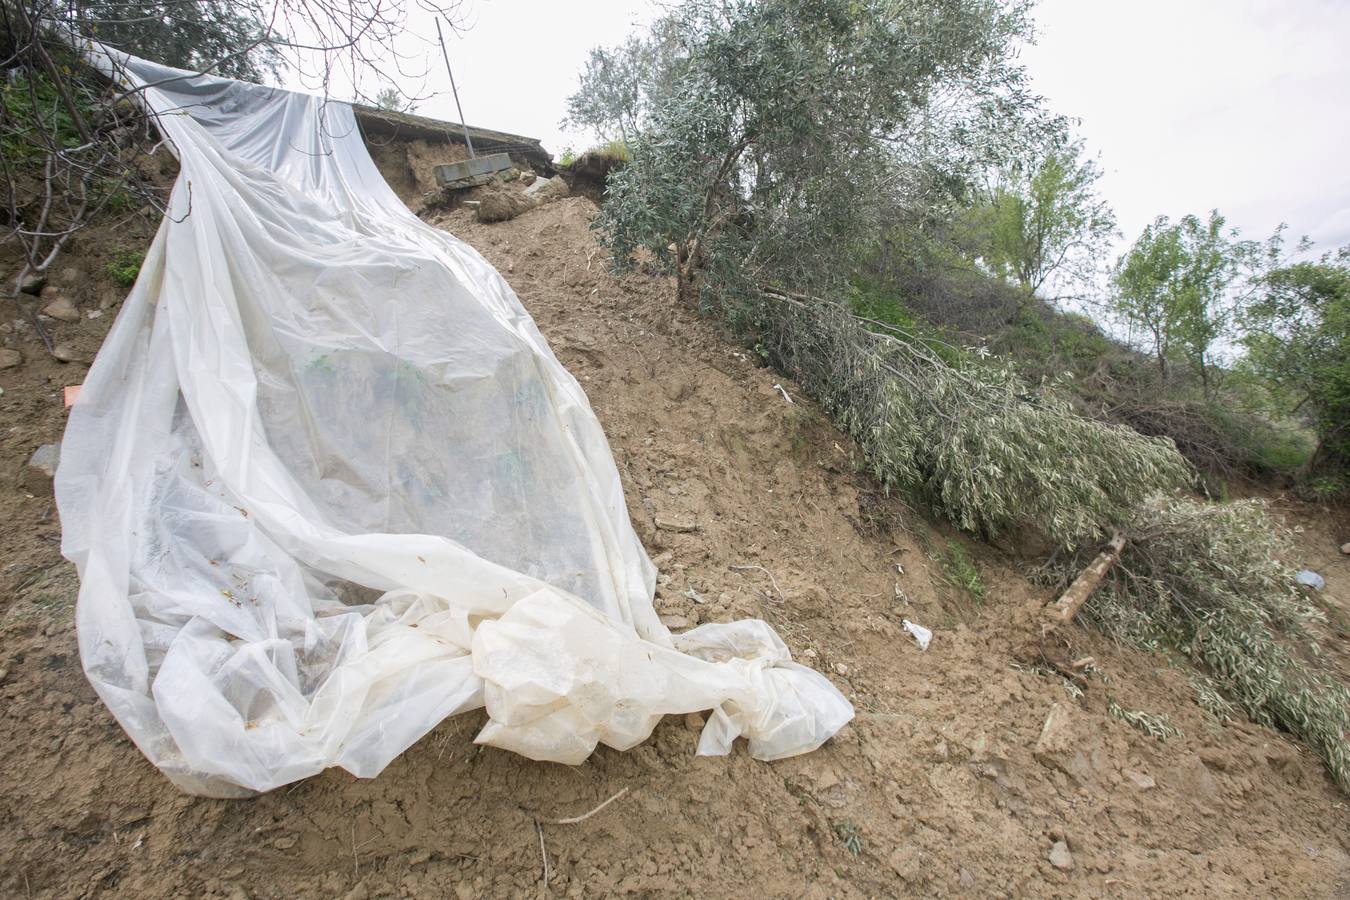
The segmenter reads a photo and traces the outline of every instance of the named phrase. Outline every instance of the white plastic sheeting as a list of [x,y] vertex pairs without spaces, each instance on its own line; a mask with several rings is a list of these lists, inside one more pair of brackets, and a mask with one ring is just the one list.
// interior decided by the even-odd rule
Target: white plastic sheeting
[[624,750],[645,739],[662,715],[712,709],[698,752],[723,755],[741,735],[758,758],[774,759],[815,749],[852,717],[852,707],[824,677],[792,662],[784,643],[761,621],[708,625],[672,636],[651,605],[655,572],[632,529],[608,444],[581,388],[556,359],[508,284],[476,251],[414,217],[388,188],[367,153],[349,105],[91,52],[103,68],[140,93],[182,164],[167,215],[71,414],[56,480],[65,554],[80,570],[77,629],[85,671],[102,698],[147,757],[185,791],[223,797],[268,790],[335,765],[371,777],[447,716],[485,705],[490,720],[476,740],[537,759],[579,764],[601,743]]

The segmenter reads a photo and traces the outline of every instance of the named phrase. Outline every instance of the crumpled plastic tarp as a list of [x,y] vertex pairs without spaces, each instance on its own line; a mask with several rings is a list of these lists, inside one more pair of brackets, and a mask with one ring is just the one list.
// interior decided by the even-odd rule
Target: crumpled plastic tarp
[[504,279],[473,248],[416,218],[387,186],[367,153],[350,105],[292,92],[185,73],[93,47],[90,58],[142,98],[181,162],[167,214],[71,413],[56,479],[65,554],[80,570],[77,633],[85,671],[104,701],[145,755],[184,791],[220,797],[265,791],[334,766],[370,777],[449,715],[485,706],[490,719],[476,740],[537,759],[580,764],[600,742],[622,750],[645,740],[662,715],[711,710],[698,752],[723,755],[741,735],[756,758],[777,759],[815,749],[852,718],[852,707],[824,676],[792,662],[785,644],[761,621],[709,624],[672,636],[653,609],[654,569],[630,525],[613,456],[582,389],[555,357]]

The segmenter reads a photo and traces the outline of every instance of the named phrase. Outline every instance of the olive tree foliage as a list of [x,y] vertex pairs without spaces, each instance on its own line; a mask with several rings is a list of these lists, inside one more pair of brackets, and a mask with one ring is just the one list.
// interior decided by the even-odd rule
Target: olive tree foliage
[[1309,464],[1314,472],[1350,473],[1350,247],[1335,254],[1325,254],[1317,261],[1305,261],[1275,268],[1261,277],[1257,293],[1243,311],[1241,340],[1247,352],[1244,364],[1277,388],[1280,393],[1292,399],[1295,412],[1306,412],[1317,432],[1318,446]]
[[[1292,532],[1257,499],[1215,505],[1183,498],[1167,498],[1140,505],[1122,525],[1131,538],[1117,564],[1108,572],[1082,614],[1111,638],[1146,649],[1174,648],[1205,674],[1210,697],[1220,702],[1205,705],[1222,716],[1231,699],[1255,723],[1290,732],[1320,756],[1334,780],[1350,792],[1350,691],[1320,646],[1316,635],[1327,618],[1316,602],[1299,589],[1287,560],[1295,556]],[[1041,572],[1054,587],[1063,588],[1093,560],[1095,546],[1050,562]]]
[[68,0],[49,4],[43,11],[51,21],[62,23],[81,36],[94,39],[137,56],[179,68],[199,71],[210,67],[217,75],[257,82],[277,72],[282,57],[272,43],[285,40],[271,29],[271,21],[258,3],[215,0]]
[[684,56],[678,43],[672,19],[659,19],[643,37],[633,36],[614,48],[592,47],[582,71],[578,90],[568,99],[565,124],[594,132],[602,141],[635,139],[647,124],[651,108],[661,103],[680,76]]
[[597,225],[618,266],[627,265],[641,247],[677,273],[680,296],[693,300],[697,278],[709,297],[730,298],[763,281],[815,292],[837,287],[895,210],[959,192],[992,156],[1008,155],[1040,114],[1014,53],[1028,29],[1025,3],[984,0],[689,0],[659,22],[652,37],[614,52],[619,57],[656,60],[648,70],[635,62],[622,71],[645,71],[635,92],[612,102],[597,94],[588,75],[571,109],[609,108],[632,144],[630,165],[610,176],[607,200]]
[[1114,213],[1097,191],[1102,172],[1095,160],[1085,157],[1082,141],[1069,142],[1057,134],[1046,147],[1015,161],[999,173],[973,211],[976,226],[981,232],[978,248],[985,262],[996,274],[1013,281],[1030,293],[1041,294],[1052,286],[1057,295],[1043,299],[1066,299],[1091,286],[1103,268],[1104,256],[1117,229]]
[[1206,221],[1189,214],[1174,224],[1164,215],[1146,227],[1129,251],[1119,259],[1112,274],[1113,308],[1132,328],[1145,334],[1144,341],[1165,376],[1179,359],[1199,377],[1208,396],[1216,386],[1215,349],[1221,337],[1228,331],[1238,304],[1234,292],[1242,290],[1260,257],[1258,244],[1240,239],[1237,231],[1226,227],[1225,218],[1213,210]]

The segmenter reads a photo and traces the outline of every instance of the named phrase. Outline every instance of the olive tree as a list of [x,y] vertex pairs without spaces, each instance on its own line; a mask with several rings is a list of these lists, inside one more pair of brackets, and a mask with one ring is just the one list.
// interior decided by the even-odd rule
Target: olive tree
[[[822,290],[846,277],[860,248],[875,239],[892,210],[936,182],[956,183],[974,172],[951,172],[952,159],[977,165],[1020,132],[1021,120],[1034,118],[1036,107],[1014,53],[1028,29],[1025,3],[976,0],[691,0],[671,12],[655,29],[663,51],[651,77],[641,80],[629,122],[635,124],[630,165],[610,176],[607,201],[596,225],[621,267],[642,247],[675,271],[681,298],[693,299],[698,278],[724,298],[747,286],[767,281],[801,290]],[[580,108],[588,95],[589,78],[572,108]]]

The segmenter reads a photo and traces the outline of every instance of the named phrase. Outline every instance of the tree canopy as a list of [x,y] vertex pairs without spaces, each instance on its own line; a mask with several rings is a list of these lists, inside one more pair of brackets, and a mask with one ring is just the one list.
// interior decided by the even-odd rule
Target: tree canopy
[[[1040,111],[1015,60],[1016,43],[1027,34],[1026,5],[987,0],[694,0],[670,12],[648,38],[616,53],[630,64],[605,63],[625,72],[651,72],[636,79],[637,91],[598,95],[588,87],[600,80],[587,74],[573,111],[602,109],[632,137],[632,162],[610,178],[608,199],[598,225],[621,266],[641,246],[676,269],[683,294],[689,297],[696,273],[724,287],[769,280],[809,291],[844,278],[861,246],[874,240],[889,209],[963,191],[978,165],[992,156],[1004,157],[1029,132]],[[604,122],[605,116],[587,112],[588,121]],[[638,59],[654,61],[644,71]]]
[[1329,253],[1316,262],[1301,262],[1277,268],[1261,278],[1261,290],[1244,312],[1242,343],[1247,351],[1247,362],[1257,374],[1271,382],[1292,399],[1296,410],[1307,410],[1317,432],[1319,445],[1311,463],[1313,470],[1343,472],[1350,468],[1350,247],[1333,256]]
[[1165,373],[1175,359],[1184,360],[1209,388],[1214,380],[1214,346],[1228,326],[1235,308],[1228,290],[1241,278],[1257,252],[1256,244],[1239,240],[1237,231],[1227,228],[1225,219],[1215,209],[1206,221],[1189,214],[1174,224],[1162,215],[1147,227],[1128,252],[1118,262],[1112,276],[1115,291],[1114,306],[1130,325],[1144,330],[1159,368]]
[[1102,173],[1095,161],[1085,157],[1082,141],[1066,142],[1057,134],[1048,146],[1015,161],[1000,174],[972,212],[982,231],[978,248],[986,263],[999,275],[1010,278],[1032,293],[1041,293],[1053,279],[1059,292],[1071,293],[1089,288],[1099,273],[1103,256],[1116,227],[1115,215],[1096,189]]

